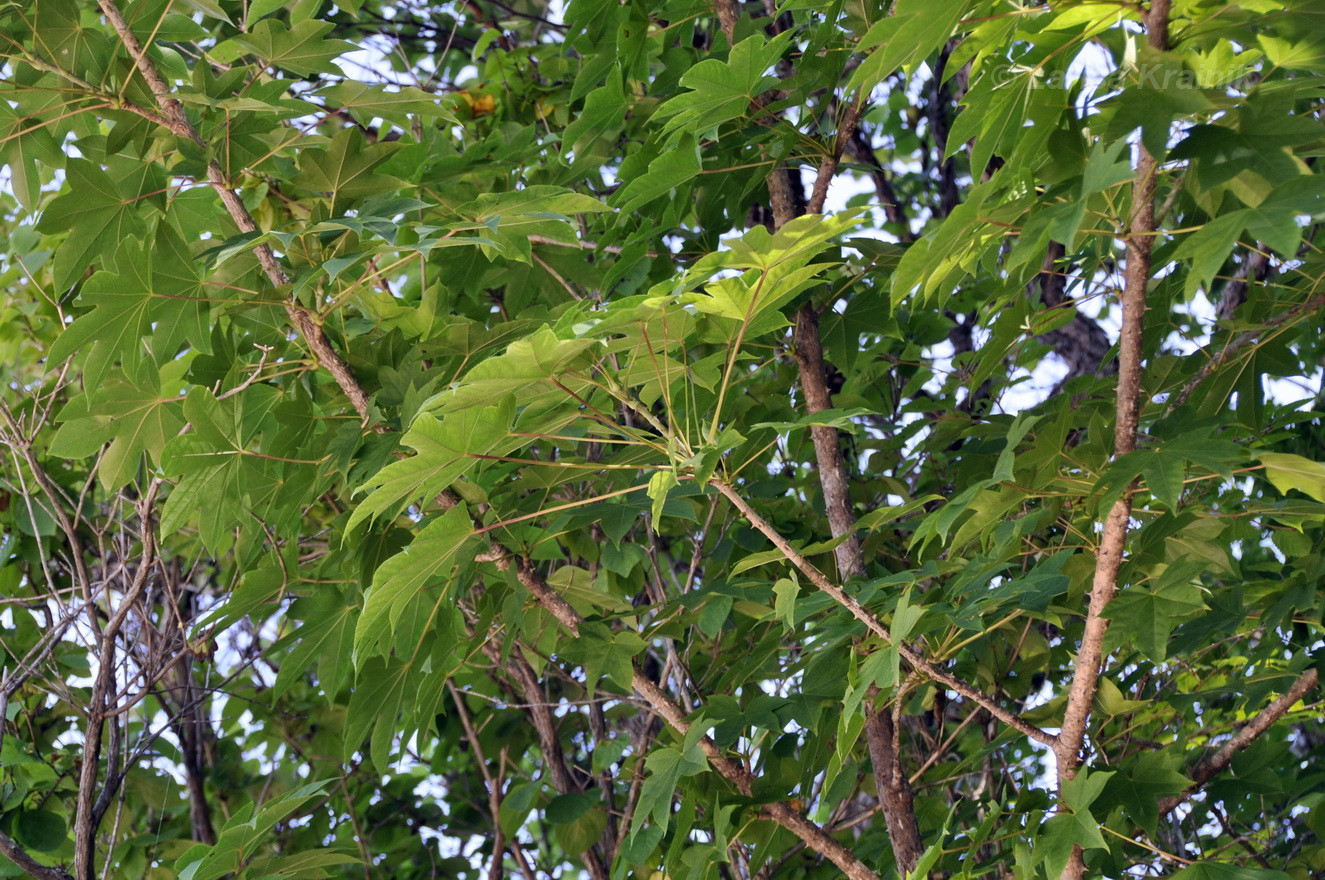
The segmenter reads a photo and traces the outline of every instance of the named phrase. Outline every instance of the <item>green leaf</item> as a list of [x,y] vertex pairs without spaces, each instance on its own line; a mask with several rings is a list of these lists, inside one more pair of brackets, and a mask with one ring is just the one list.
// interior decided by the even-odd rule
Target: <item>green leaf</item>
[[121,247],[117,263],[118,275],[107,271],[97,272],[85,284],[78,303],[91,307],[91,311],[77,319],[63,331],[50,348],[49,355],[53,362],[61,362],[80,350],[85,352],[83,363],[84,374],[93,387],[100,385],[117,361],[123,362],[126,372],[135,372],[142,355],[141,339],[148,334],[152,309],[151,272],[144,248],[131,238]]
[[289,648],[281,664],[274,687],[274,695],[278,700],[305,676],[315,663],[323,697],[334,703],[352,668],[354,630],[361,610],[359,604],[348,602],[335,590],[323,589],[306,598],[298,599],[289,614],[301,624],[290,636],[273,646],[275,652]]
[[424,409],[443,415],[477,406],[485,406],[513,394],[516,405],[528,404],[539,398],[569,399],[565,388],[575,389],[582,384],[579,380],[564,375],[583,353],[596,343],[591,339],[559,339],[551,329],[544,325],[527,338],[512,343],[503,355],[487,359],[473,368],[454,387],[431,398],[423,405]]
[[650,478],[646,492],[652,501],[653,530],[657,533],[670,490],[679,485],[674,473],[668,469],[664,469],[655,472]]
[[347,526],[347,534],[365,519],[377,517],[407,502],[435,495],[478,467],[484,457],[498,457],[508,454],[522,444],[521,438],[511,436],[514,408],[513,397],[507,396],[495,405],[477,409],[464,409],[439,419],[430,413],[421,413],[401,440],[402,444],[417,451],[414,456],[389,464],[354,490],[356,494],[371,490],[371,494],[356,507]]
[[1193,782],[1181,773],[1182,754],[1174,748],[1160,751],[1145,751],[1132,763],[1127,765],[1110,779],[1104,797],[1109,806],[1119,804],[1147,833],[1156,834],[1158,819],[1158,802],[1163,798],[1181,793]]
[[48,810],[25,810],[18,813],[14,821],[15,837],[27,848],[39,852],[47,853],[59,850],[67,841],[68,831],[64,818],[58,814]]
[[[774,607],[776,618],[783,621],[787,631],[791,631],[795,624],[795,606],[800,594],[800,589],[796,582],[788,578],[779,578],[775,583],[773,589],[776,598]],[[777,551],[780,557],[782,551]]]
[[450,102],[439,100],[436,95],[412,86],[392,88],[348,79],[334,85],[320,89],[317,94],[325,99],[329,105],[351,112],[357,118],[370,119],[377,116],[407,129],[410,117],[426,117],[456,123]]
[[35,211],[39,202],[42,177],[40,171],[42,166],[50,168],[60,167],[64,160],[53,136],[42,121],[21,115],[5,101],[0,101],[0,162],[8,166],[12,191],[22,207],[30,212]]
[[923,60],[942,46],[952,34],[970,3],[965,0],[899,0],[886,16],[868,30],[857,48],[861,51],[873,50],[855,71],[847,87],[848,91],[868,92],[899,68],[907,68]]
[[346,204],[372,195],[399,189],[400,182],[388,176],[374,173],[374,169],[391,157],[399,144],[387,143],[365,144],[364,140],[355,129],[345,128],[338,133],[327,148],[310,148],[300,152],[300,172],[292,181],[310,191],[331,194],[333,213],[345,210]]
[[1292,490],[1298,490],[1318,501],[1325,501],[1325,465],[1298,455],[1282,453],[1259,453],[1258,457],[1265,468],[1267,478],[1281,492],[1286,493]]
[[162,380],[180,372],[178,366],[160,373],[148,362],[143,362],[133,375],[118,374],[108,381],[96,392],[89,405],[91,416],[109,418],[108,432],[115,438],[104,454],[99,472],[102,483],[109,488],[118,488],[136,476],[142,453],[146,452],[159,463],[166,444],[180,433],[184,426],[179,400],[163,393]]
[[528,815],[542,787],[540,783],[532,782],[525,782],[512,785],[501,802],[499,823],[503,833],[513,837],[518,831]]
[[354,652],[356,663],[360,665],[377,650],[388,651],[391,634],[408,604],[428,583],[450,575],[454,567],[461,564],[456,558],[476,534],[466,505],[462,502],[435,519],[422,529],[406,549],[385,561],[374,574],[372,586],[365,599],[364,609],[355,629]]
[[751,425],[751,429],[770,429],[782,434],[788,434],[796,430],[816,425],[831,427],[857,434],[863,428],[855,420],[878,414],[866,408],[839,409],[833,408],[816,413],[806,414],[793,421],[785,422],[761,422]]
[[1300,37],[1293,39],[1265,34],[1257,34],[1257,41],[1266,56],[1275,67],[1319,72],[1325,69],[1325,39]]
[[558,842],[571,857],[578,856],[586,851],[601,839],[607,825],[607,814],[603,809],[596,807],[570,823],[556,825],[555,835]]
[[56,253],[54,284],[62,291],[71,287],[90,265],[100,262],[128,238],[144,234],[146,227],[142,213],[131,194],[97,165],[85,159],[69,159],[66,169],[67,191],[47,206],[36,229],[45,233],[69,232],[69,236]]
[[362,751],[365,738],[372,732],[368,753],[374,767],[380,772],[385,772],[389,765],[390,749],[398,723],[397,719],[407,691],[417,681],[411,677],[412,666],[408,663],[396,662],[389,664],[379,658],[374,658],[361,666],[347,710],[347,719],[344,730],[343,758],[348,761],[355,752]]
[[561,825],[575,822],[591,810],[600,801],[600,792],[585,792],[559,795],[551,800],[545,809],[545,818],[554,825]]
[[1181,619],[1203,609],[1205,605],[1200,589],[1187,578],[1182,577],[1184,569],[1175,567],[1172,572],[1176,577],[1160,576],[1156,584],[1135,585],[1124,590],[1110,603],[1107,614],[1122,635],[1131,635],[1147,660],[1160,663],[1167,658],[1169,634]]
[[700,747],[697,743],[687,747],[685,751],[669,746],[656,749],[650,753],[645,766],[649,774],[641,789],[632,836],[637,835],[646,820],[651,818],[654,825],[666,830],[670,820],[673,795],[681,779],[702,772],[709,767]]
[[1171,510],[1177,511],[1184,486],[1186,471],[1185,461],[1179,457],[1165,454],[1160,448],[1142,462],[1141,472],[1145,479],[1146,487],[1155,498]]
[[620,688],[630,688],[633,675],[633,659],[644,650],[647,644],[637,633],[628,630],[614,633],[607,628],[597,624],[587,623],[581,627],[579,638],[562,649],[561,654],[566,660],[584,667],[584,681],[588,695],[591,700],[604,674],[608,675]]
[[612,205],[624,213],[630,213],[645,205],[666,197],[670,193],[700,174],[702,166],[698,145],[693,139],[681,138],[650,163],[646,172],[626,180],[612,198]]
[[768,74],[789,43],[792,34],[789,30],[768,40],[762,33],[755,33],[733,46],[727,60],[706,59],[692,66],[680,79],[680,84],[690,90],[673,98],[661,106],[655,114],[658,119],[667,119],[662,132],[670,134],[685,132],[699,136],[713,131],[723,123],[744,116],[754,99],[777,79]]
[[235,36],[229,41],[273,65],[303,77],[319,73],[338,73],[338,69],[331,63],[334,59],[358,47],[343,40],[325,38],[334,28],[333,23],[309,19],[289,27],[275,19],[263,19],[249,33]]

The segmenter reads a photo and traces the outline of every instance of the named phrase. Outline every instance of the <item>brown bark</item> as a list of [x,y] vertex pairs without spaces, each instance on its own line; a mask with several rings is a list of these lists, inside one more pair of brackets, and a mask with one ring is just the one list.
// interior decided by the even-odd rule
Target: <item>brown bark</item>
[[1251,283],[1261,284],[1268,276],[1271,268],[1269,251],[1263,246],[1258,244],[1257,249],[1249,251],[1234,273],[1233,277],[1224,285],[1216,310],[1218,318],[1225,321],[1231,320],[1240,306],[1247,300],[1248,289]]
[[905,876],[914,871],[924,849],[915,813],[913,795],[909,780],[902,767],[900,743],[895,719],[889,706],[873,707],[878,688],[871,687],[867,700],[871,707],[867,712],[865,730],[881,812],[884,818],[899,874]]
[[[1084,629],[1065,706],[1063,723],[1053,747],[1060,787],[1075,778],[1083,760],[1082,747],[1103,661],[1103,641],[1109,624],[1104,612],[1118,591],[1118,577],[1125,552],[1134,486],[1127,487],[1109,509],[1096,553],[1096,565]],[[1119,369],[1114,436],[1114,458],[1119,458],[1135,450],[1141,398],[1142,336],[1146,296],[1151,270],[1151,254],[1155,229],[1155,190],[1159,164],[1144,146],[1140,145],[1130,216],[1126,231],[1126,261],[1122,296],[1123,318],[1119,344]],[[1149,46],[1162,52],[1167,46],[1168,0],[1153,0],[1146,19]],[[1060,880],[1080,880],[1085,876],[1084,852],[1076,845]]]
[[1319,671],[1313,668],[1301,674],[1285,692],[1257,715],[1239,728],[1235,734],[1226,741],[1214,755],[1200,763],[1191,774],[1192,785],[1181,794],[1168,797],[1160,801],[1158,808],[1160,817],[1164,816],[1201,789],[1215,777],[1225,771],[1235,755],[1246,748],[1286,714],[1291,707],[1319,685]]
[[0,854],[6,857],[27,874],[37,880],[76,880],[71,874],[62,868],[44,865],[38,862],[32,857],[15,841],[4,833],[0,831]]
[[[859,541],[854,532],[855,515],[850,502],[850,482],[837,428],[814,424],[810,430],[816,454],[817,468],[831,534],[835,538],[844,538],[834,551],[841,578],[862,577],[866,574]],[[833,408],[828,385],[817,316],[811,303],[797,310],[794,334],[795,354],[806,413],[817,414]]]

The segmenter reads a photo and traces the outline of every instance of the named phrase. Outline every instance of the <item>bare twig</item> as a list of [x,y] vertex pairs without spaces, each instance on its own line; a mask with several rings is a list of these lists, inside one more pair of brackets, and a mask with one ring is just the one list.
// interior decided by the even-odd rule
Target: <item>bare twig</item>
[[[489,809],[494,829],[493,856],[488,872],[488,880],[499,880],[502,876],[502,855],[507,845],[500,823],[500,810],[502,798],[499,781],[493,777],[463,696],[451,680],[447,680],[447,687],[457,708],[466,737],[474,751],[474,757],[487,788]],[[523,860],[517,859],[527,880],[535,880],[526,870]],[[513,849],[518,849],[519,843],[513,840],[509,842]]]
[[100,818],[95,806],[106,798],[115,775],[108,773],[107,786],[101,798],[97,798],[97,783],[103,733],[114,692],[114,675],[116,638],[128,615],[149,583],[156,559],[155,535],[152,521],[157,493],[162,481],[156,478],[150,485],[136,505],[140,524],[142,550],[133,581],[108,619],[104,628],[98,660],[98,673],[93,685],[85,734],[74,828],[76,875],[83,878],[94,877],[96,833]]

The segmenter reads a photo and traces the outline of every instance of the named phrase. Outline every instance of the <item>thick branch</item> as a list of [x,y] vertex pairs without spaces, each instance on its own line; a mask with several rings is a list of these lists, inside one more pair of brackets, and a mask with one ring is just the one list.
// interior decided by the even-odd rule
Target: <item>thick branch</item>
[[1245,258],[1235,271],[1233,277],[1224,285],[1216,311],[1218,318],[1226,321],[1232,319],[1238,309],[1246,300],[1250,283],[1262,284],[1271,272],[1270,255],[1266,247],[1258,243],[1257,247],[1249,251]]
[[[1141,396],[1142,334],[1155,228],[1155,191],[1159,164],[1143,144],[1138,146],[1138,163],[1125,242],[1127,253],[1122,296],[1123,316],[1119,345],[1119,368],[1114,436],[1115,459],[1135,450]],[[1103,642],[1109,624],[1104,612],[1118,591],[1118,578],[1126,546],[1133,488],[1129,486],[1113,504],[1106,518],[1096,554],[1096,564],[1084,628],[1066,704],[1063,723],[1053,748],[1057,762],[1059,786],[1075,778],[1082,761],[1082,747],[1103,661]],[[1169,0],[1153,0],[1146,22],[1150,47],[1161,51],[1166,48]],[[1085,875],[1084,854],[1076,845],[1060,880],[1079,880]]]
[[848,143],[848,151],[853,158],[869,166],[877,197],[884,210],[887,221],[898,228],[898,237],[904,243],[913,241],[914,237],[906,211],[888,176],[887,172],[875,153],[863,130],[858,126]]
[[[1108,336],[1098,323],[1077,312],[1068,324],[1046,333],[1041,337],[1068,366],[1068,373],[1059,384],[1059,389],[1070,380],[1082,376],[1113,374],[1116,370],[1116,361],[1105,361],[1112,344]],[[1052,241],[1047,250],[1041,271],[1031,283],[1028,292],[1050,309],[1066,308],[1073,305],[1065,290],[1066,278],[1057,263],[1064,257],[1064,245]]]
[[[863,577],[865,572],[860,543],[854,532],[855,515],[852,510],[849,492],[850,484],[837,428],[825,425],[811,425],[810,430],[816,454],[817,467],[831,533],[834,538],[844,538],[834,551],[841,578]],[[799,377],[807,414],[817,414],[833,408],[826,377],[818,319],[812,304],[808,303],[797,311],[794,334],[795,355],[799,369]]]
[[1287,690],[1255,717],[1245,724],[1210,758],[1200,763],[1191,775],[1193,784],[1181,794],[1162,799],[1158,806],[1160,816],[1166,815],[1183,802],[1199,791],[1215,777],[1226,770],[1236,753],[1246,748],[1285,715],[1291,707],[1319,684],[1318,669],[1312,668],[1301,674]]
[[[748,521],[771,541],[796,568],[802,572],[817,588],[829,595],[872,632],[889,644],[893,644],[891,633],[881,620],[819,571],[747,503],[732,486],[714,480],[712,485],[731,501]],[[998,720],[1010,726],[1037,742],[1051,746],[1055,744],[1055,737],[1026,721],[971,685],[938,668],[905,643],[896,645],[900,656],[915,670],[930,680],[943,685],[986,709]]]
[[[114,0],[97,0],[101,9],[135,62],[137,68],[161,106],[170,130],[176,135],[190,140],[202,147],[207,146],[188,117],[179,101],[174,98],[166,81],[146,54],[145,48],[134,34]],[[334,349],[322,328],[310,314],[292,302],[286,302],[285,309],[290,322],[305,339],[320,363],[326,367],[366,425],[368,421],[368,396],[353,375],[348,365]],[[243,233],[258,231],[257,225],[239,197],[231,188],[220,165],[213,159],[207,169],[208,182],[218,194],[232,220]],[[268,245],[262,244],[254,248],[254,253],[270,282],[277,288],[287,285],[291,282]]]
[[864,731],[871,759],[879,802],[900,874],[906,876],[913,872],[924,850],[915,811],[913,794],[909,780],[902,767],[900,743],[892,706],[874,706],[877,689],[871,685]]

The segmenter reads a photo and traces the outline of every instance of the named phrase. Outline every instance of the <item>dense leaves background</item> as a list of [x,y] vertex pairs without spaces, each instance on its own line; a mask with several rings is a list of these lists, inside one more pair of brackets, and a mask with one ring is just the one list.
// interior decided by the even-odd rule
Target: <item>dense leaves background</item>
[[1325,456],[1321,446],[1322,175],[1323,9],[1307,1],[1022,4],[1005,0],[854,2],[228,0],[30,0],[0,5],[3,281],[0,412],[0,715],[0,873],[48,878],[391,877],[1062,877],[1307,878],[1325,870],[1320,692]]

